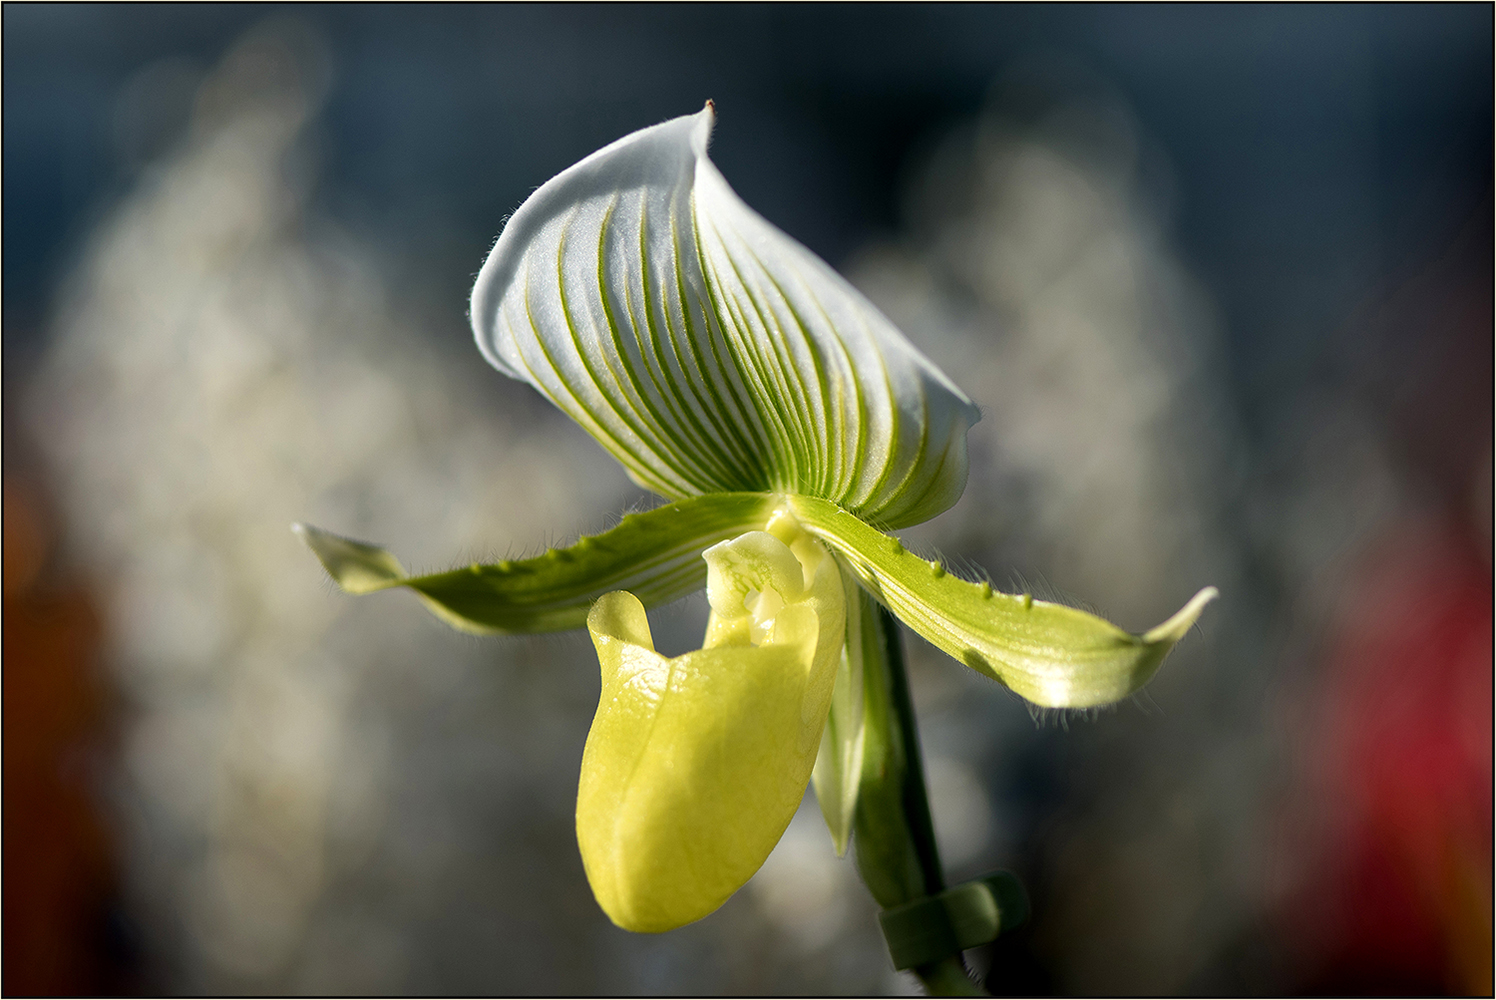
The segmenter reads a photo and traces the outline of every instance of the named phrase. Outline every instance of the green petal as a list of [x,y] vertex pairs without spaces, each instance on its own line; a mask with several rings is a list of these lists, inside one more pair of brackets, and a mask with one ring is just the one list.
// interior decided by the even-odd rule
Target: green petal
[[792,496],[788,504],[800,523],[847,560],[860,582],[912,629],[953,657],[999,681],[1032,703],[1048,707],[1092,707],[1116,702],[1141,688],[1156,672],[1165,657],[1218,592],[1212,586],[1202,590],[1171,619],[1140,636],[1128,633],[1098,617],[1070,607],[994,591],[988,583],[971,583],[948,574],[938,562],[927,562],[905,551],[899,541],[875,530],[853,515],[822,500]]
[[958,499],[966,479],[965,432],[979,417],[973,404],[870,303],[815,255],[760,217],[738,198],[705,154],[714,118],[710,104],[702,112],[633,133],[587,158],[540,187],[512,216],[481,272],[472,293],[471,320],[484,357],[506,374],[529,382],[610,450],[640,484],[672,498],[727,491],[785,491],[826,498],[867,518],[899,527],[937,514]]
[[448,572],[410,577],[391,554],[379,547],[347,539],[304,525],[293,526],[339,586],[349,593],[360,594],[402,585],[416,591],[434,614],[461,631],[490,634],[534,633],[582,627],[592,602],[608,591],[627,588],[652,607],[697,591],[705,584],[706,568],[700,553],[713,544],[763,526],[783,499],[759,494],[719,494],[679,501],[648,512],[628,515],[613,529],[531,559],[479,564]]

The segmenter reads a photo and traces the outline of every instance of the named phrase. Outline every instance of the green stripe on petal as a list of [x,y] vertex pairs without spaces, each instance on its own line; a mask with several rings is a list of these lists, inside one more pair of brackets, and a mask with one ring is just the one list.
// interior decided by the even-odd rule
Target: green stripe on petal
[[978,411],[879,311],[820,259],[758,215],[738,198],[705,154],[714,116],[710,104],[702,112],[636,132],[588,157],[542,186],[512,217],[481,271],[472,294],[471,317],[479,346],[488,360],[510,376],[528,381],[587,430],[642,484],[674,499],[715,492],[776,491],[825,498],[872,521],[897,527],[927,519],[955,503],[966,478],[965,434]]
[[1100,618],[1074,608],[995,591],[988,583],[969,583],[906,551],[899,541],[872,528],[853,515],[823,500],[792,496],[787,504],[800,523],[845,559],[860,582],[907,625],[936,646],[967,665],[1003,683],[1024,698],[1040,706],[1085,708],[1113,703],[1140,689],[1156,672],[1166,655],[1191,627],[1217,592],[1213,586],[1201,590],[1181,611],[1161,625],[1141,635],[1131,634]]
[[783,499],[758,493],[714,494],[676,502],[647,512],[627,515],[612,529],[534,558],[483,564],[437,574],[409,577],[396,559],[384,549],[300,524],[294,527],[337,584],[349,593],[362,594],[397,586],[412,588],[437,617],[463,631],[484,634],[520,634],[581,628],[592,603],[604,593],[624,588],[634,593],[648,606],[663,604],[701,589],[706,581],[706,565],[700,555],[707,547],[763,526]]

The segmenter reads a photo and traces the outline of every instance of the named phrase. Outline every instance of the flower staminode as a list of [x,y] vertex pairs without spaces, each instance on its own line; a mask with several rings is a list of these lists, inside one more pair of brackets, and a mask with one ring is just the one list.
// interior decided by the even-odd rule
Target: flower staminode
[[[593,893],[613,922],[635,931],[663,931],[710,914],[754,873],[778,841],[811,778],[838,853],[852,836],[863,772],[865,664],[875,655],[866,631],[878,604],[956,659],[1042,707],[1089,707],[1117,701],[1144,685],[1216,592],[1206,587],[1163,625],[1136,636],[1079,609],[995,591],[911,554],[887,530],[928,520],[957,501],[966,481],[965,430],[980,417],[974,405],[871,304],[827,265],[743,204],[706,155],[715,110],[634,132],[583,160],[539,188],[509,220],[472,291],[471,316],[479,348],[496,368],[537,388],[617,458],[635,481],[670,501],[601,534],[535,558],[411,578],[382,548],[297,526],[333,578],[352,594],[405,585],[458,629],[503,634],[588,627],[602,671],[602,694],[583,757],[577,809],[578,840]],[[645,610],[704,586],[712,610],[702,649],[671,659],[655,652]]]

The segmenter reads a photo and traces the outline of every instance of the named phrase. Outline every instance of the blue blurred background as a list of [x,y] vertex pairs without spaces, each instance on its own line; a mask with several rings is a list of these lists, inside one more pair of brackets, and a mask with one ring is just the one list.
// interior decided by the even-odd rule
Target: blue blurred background
[[[994,993],[1489,992],[1491,980],[1492,11],[1488,6],[247,7],[9,5],[4,10],[5,768],[5,988],[7,992],[896,992],[915,985],[886,967],[871,904],[807,807],[761,874],[715,916],[659,939],[617,932],[591,903],[569,829],[577,766],[598,683],[585,639],[472,640],[449,634],[398,594],[354,601],[332,593],[284,527],[297,519],[389,544],[411,566],[527,550],[607,522],[643,497],[589,440],[523,387],[482,368],[464,318],[468,286],[508,212],[563,167],[629,131],[717,102],[713,158],[745,201],[849,276],[982,406],[967,496],[907,539],[1145,629],[1209,582],[1225,594],[1143,698],[1092,718],[1043,718],[910,637],[941,846],[956,878],[1002,865],[1023,873],[1036,902],[1030,928],[967,957]],[[687,649],[704,612],[693,601],[663,614],[662,632]]]

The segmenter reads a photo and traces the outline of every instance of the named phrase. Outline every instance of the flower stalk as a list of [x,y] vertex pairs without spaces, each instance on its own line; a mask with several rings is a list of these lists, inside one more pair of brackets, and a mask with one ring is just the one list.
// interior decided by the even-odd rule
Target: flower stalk
[[[886,911],[939,893],[946,888],[928,800],[921,751],[897,619],[864,595],[864,621],[871,625],[864,670],[868,727],[863,776],[855,822],[855,856],[858,870],[875,901]],[[915,966],[912,970],[931,995],[979,995],[958,952]]]

